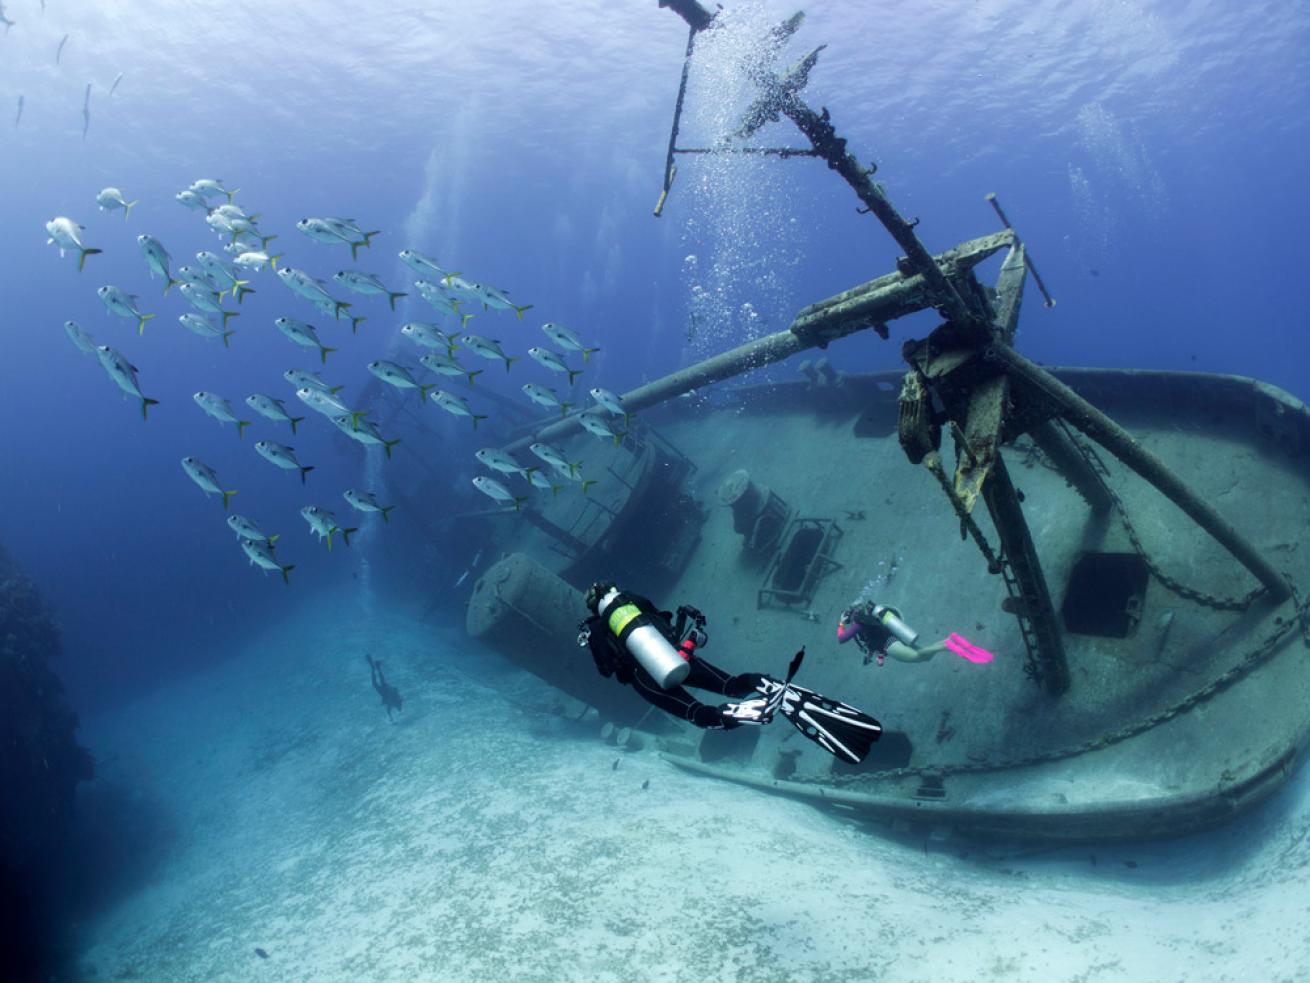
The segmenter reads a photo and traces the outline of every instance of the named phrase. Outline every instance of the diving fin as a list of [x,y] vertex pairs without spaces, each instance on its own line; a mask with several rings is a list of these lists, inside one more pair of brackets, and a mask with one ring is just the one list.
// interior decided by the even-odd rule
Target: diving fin
[[882,728],[876,719],[856,708],[795,685],[792,681],[801,665],[805,652],[804,647],[793,657],[783,683],[765,677],[763,686],[768,716],[779,712],[805,736],[835,756],[853,764],[859,764],[880,736]]
[[880,736],[882,728],[876,719],[856,708],[792,684],[785,684],[778,711],[805,736],[835,756],[852,764],[859,764]]

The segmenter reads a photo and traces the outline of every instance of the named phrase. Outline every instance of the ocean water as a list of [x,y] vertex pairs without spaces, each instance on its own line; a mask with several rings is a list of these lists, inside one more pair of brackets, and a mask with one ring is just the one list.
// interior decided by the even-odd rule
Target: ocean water
[[[582,380],[619,393],[786,324],[799,307],[890,270],[899,250],[834,175],[812,160],[684,156],[662,219],[653,216],[687,30],[654,2],[300,6],[5,0],[0,49],[0,419],[0,541],[53,607],[64,643],[56,668],[98,769],[79,797],[77,901],[56,926],[58,979],[680,979],[708,973],[741,979],[1239,979],[1310,975],[1304,901],[1305,776],[1240,826],[1181,844],[1027,854],[892,842],[799,805],[692,778],[649,755],[611,769],[612,752],[540,710],[541,688],[462,635],[466,587],[491,560],[480,525],[450,519],[491,505],[471,486],[477,447],[502,444],[522,417],[488,390],[532,413],[518,386],[563,381],[525,356],[543,321],[563,322],[599,348]],[[1310,141],[1310,13],[1296,5],[1148,2],[859,4],[815,2],[781,63],[826,42],[805,96],[832,118],[933,252],[997,228],[983,194],[997,192],[1059,303],[1045,310],[1030,287],[1017,345],[1039,363],[1228,372],[1256,377],[1310,400],[1301,228],[1310,200],[1301,176]],[[173,197],[198,178],[222,179],[289,264],[323,279],[365,319],[355,335],[286,290],[267,269],[253,275],[228,348],[179,326],[186,302],[146,270],[135,237],[155,235],[179,266],[224,242]],[[514,367],[457,353],[482,374],[473,388],[448,385],[489,418],[479,427],[370,380],[370,360],[416,358],[396,327],[409,319],[456,324],[425,305],[397,253],[409,247],[511,295],[528,313],[479,310],[468,329],[501,341]],[[751,98],[740,47],[795,8],[774,2],[728,5],[740,29],[697,54],[680,144],[710,145]],[[377,406],[396,454],[364,453],[298,402],[282,372],[320,369],[350,406]],[[190,454],[216,468],[236,510],[274,534],[292,583],[251,567],[210,498],[178,466]],[[308,418],[297,432],[257,416],[244,437],[204,415],[191,399],[202,388],[232,401],[267,392]],[[137,365],[151,418],[65,336],[69,318]],[[899,369],[902,332],[854,338],[826,353],[849,372]],[[348,215],[380,235],[358,255],[304,237],[297,220]],[[407,703],[391,728],[362,675],[366,650],[381,658]],[[398,307],[334,287],[332,273],[355,267],[411,294]],[[43,228],[56,215],[73,217],[99,255],[61,258]],[[297,513],[313,502],[360,531],[327,551]],[[389,523],[354,513],[340,495],[349,486],[406,498]],[[254,454],[260,439],[287,443],[314,470],[303,484]],[[139,296],[146,329],[108,314],[95,292],[109,284]],[[272,324],[287,315],[315,323],[334,353],[294,347]],[[107,185],[136,202],[127,220],[94,204]],[[797,145],[798,135],[775,123],[757,135],[761,145]]]

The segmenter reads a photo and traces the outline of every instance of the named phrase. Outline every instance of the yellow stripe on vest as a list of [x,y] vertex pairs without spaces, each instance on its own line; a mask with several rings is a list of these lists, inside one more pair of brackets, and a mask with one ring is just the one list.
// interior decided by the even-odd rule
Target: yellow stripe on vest
[[625,604],[610,613],[607,620],[610,630],[618,637],[630,622],[641,615],[640,609],[635,604]]

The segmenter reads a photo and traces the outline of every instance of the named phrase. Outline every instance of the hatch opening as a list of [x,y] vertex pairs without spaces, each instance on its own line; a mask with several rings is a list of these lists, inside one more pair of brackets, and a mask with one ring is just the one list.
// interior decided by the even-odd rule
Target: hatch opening
[[1113,638],[1126,638],[1134,633],[1141,618],[1149,572],[1144,560],[1135,553],[1087,553],[1076,562],[1070,577],[1061,611],[1066,630],[1072,633]]
[[833,552],[842,535],[841,529],[830,519],[793,519],[784,537],[784,547],[775,557],[765,577],[765,586],[758,592],[758,607],[808,605],[812,599],[820,579],[828,573],[842,567],[833,558]]
[[772,586],[776,589],[786,592],[795,592],[800,588],[824,538],[824,533],[821,528],[809,527],[797,530],[779,564],[774,576]]

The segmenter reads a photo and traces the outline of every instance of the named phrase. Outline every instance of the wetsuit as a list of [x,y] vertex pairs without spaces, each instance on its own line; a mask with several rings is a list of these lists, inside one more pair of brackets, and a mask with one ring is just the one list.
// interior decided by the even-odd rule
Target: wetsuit
[[[739,725],[738,721],[725,715],[721,707],[701,703],[686,687],[706,690],[730,697],[758,696],[757,688],[765,677],[757,673],[730,674],[694,654],[689,661],[691,670],[682,685],[663,690],[615,636],[603,618],[593,614],[585,623],[588,633],[588,644],[599,672],[607,678],[613,676],[621,683],[632,686],[646,701],[671,715],[688,721],[698,727],[730,729]],[[626,600],[651,617],[654,624],[676,649],[681,641],[672,627],[673,613],[659,611],[650,600],[635,594],[625,594]]]

